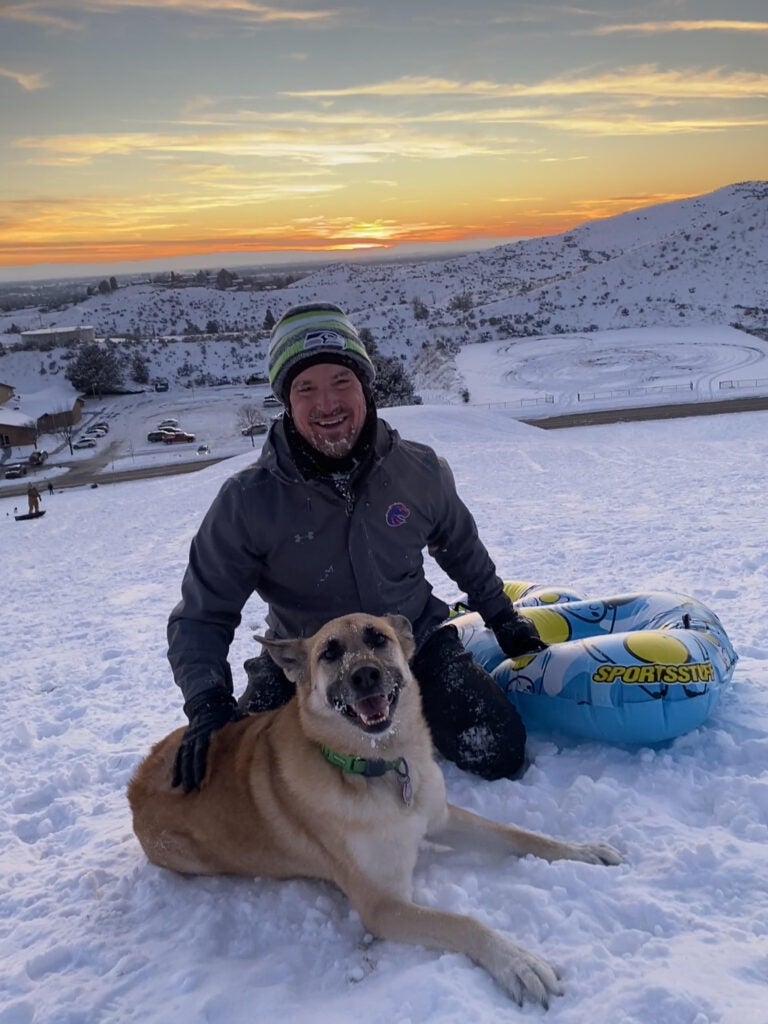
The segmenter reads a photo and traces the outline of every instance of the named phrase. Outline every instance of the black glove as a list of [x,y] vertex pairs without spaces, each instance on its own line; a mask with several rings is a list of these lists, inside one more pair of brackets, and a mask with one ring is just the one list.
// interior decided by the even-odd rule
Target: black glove
[[205,691],[185,704],[184,709],[190,723],[184,733],[175,759],[172,786],[176,787],[181,785],[185,794],[194,789],[199,789],[205,775],[207,751],[212,733],[229,722],[238,720],[244,716],[237,708],[234,698],[224,690],[217,688]]
[[535,626],[531,620],[517,613],[515,609],[510,606],[507,610],[499,613],[487,622],[488,627],[493,631],[500,647],[507,657],[514,658],[527,654],[536,653],[547,649],[548,645],[540,639]]

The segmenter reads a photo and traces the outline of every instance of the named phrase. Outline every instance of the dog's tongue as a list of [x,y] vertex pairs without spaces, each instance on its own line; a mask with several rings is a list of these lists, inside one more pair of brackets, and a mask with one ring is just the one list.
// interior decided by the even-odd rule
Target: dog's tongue
[[385,695],[378,695],[365,698],[355,704],[355,711],[362,721],[367,724],[373,722],[379,721],[387,717],[388,709],[388,701]]

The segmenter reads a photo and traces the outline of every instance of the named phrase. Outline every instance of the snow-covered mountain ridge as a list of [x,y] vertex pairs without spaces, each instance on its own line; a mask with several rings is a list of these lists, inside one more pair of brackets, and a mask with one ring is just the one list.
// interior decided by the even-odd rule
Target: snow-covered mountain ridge
[[[44,311],[30,307],[0,316],[0,326],[7,351],[20,339],[10,328],[25,330],[55,326],[91,325],[100,337],[131,338],[131,348],[142,345],[153,373],[182,377],[228,376],[233,379],[262,368],[267,339],[263,327],[268,311],[277,316],[294,303],[328,298],[345,306],[359,327],[369,327],[383,354],[400,356],[418,375],[425,362],[434,367],[434,353],[468,343],[517,337],[647,326],[736,325],[755,332],[768,330],[768,180],[734,184],[706,195],[648,207],[584,225],[563,234],[527,240],[450,259],[403,263],[337,263],[317,270],[281,289],[262,291],[197,286],[177,287],[148,282],[132,283],[65,308]],[[36,373],[60,373],[62,353],[30,353]],[[13,376],[7,355],[0,363],[0,380]]]

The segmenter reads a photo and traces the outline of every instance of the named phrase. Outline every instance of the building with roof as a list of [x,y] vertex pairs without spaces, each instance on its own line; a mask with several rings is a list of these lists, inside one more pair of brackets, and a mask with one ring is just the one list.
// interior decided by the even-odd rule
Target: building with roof
[[93,326],[74,326],[66,327],[46,328],[21,332],[21,343],[37,343],[52,347],[64,346],[74,342],[91,343],[95,341],[95,332]]
[[11,395],[0,407],[0,447],[36,445],[39,435],[47,433],[54,433],[63,427],[71,426],[81,421],[84,399],[71,385],[62,383],[50,386],[37,392],[18,394],[11,389]]

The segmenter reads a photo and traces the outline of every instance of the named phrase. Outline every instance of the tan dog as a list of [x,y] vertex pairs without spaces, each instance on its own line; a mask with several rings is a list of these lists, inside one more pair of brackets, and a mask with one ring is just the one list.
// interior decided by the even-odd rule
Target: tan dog
[[274,878],[311,877],[332,881],[344,892],[373,936],[463,953],[487,970],[519,1004],[525,997],[547,1006],[549,996],[563,992],[558,976],[547,963],[470,917],[421,907],[412,902],[412,878],[420,842],[426,838],[444,846],[603,864],[619,864],[620,854],[603,843],[570,844],[495,823],[447,804],[443,776],[433,758],[430,736],[422,715],[419,691],[408,665],[414,645],[409,623],[404,617],[355,614],[332,620],[308,640],[278,641],[258,638],[297,687],[297,697],[279,709],[247,717],[214,733],[209,750],[207,772],[202,788],[187,795],[171,786],[173,763],[184,729],[178,729],[156,745],[137,771],[128,789],[136,834],[151,862],[190,875],[227,873]]

